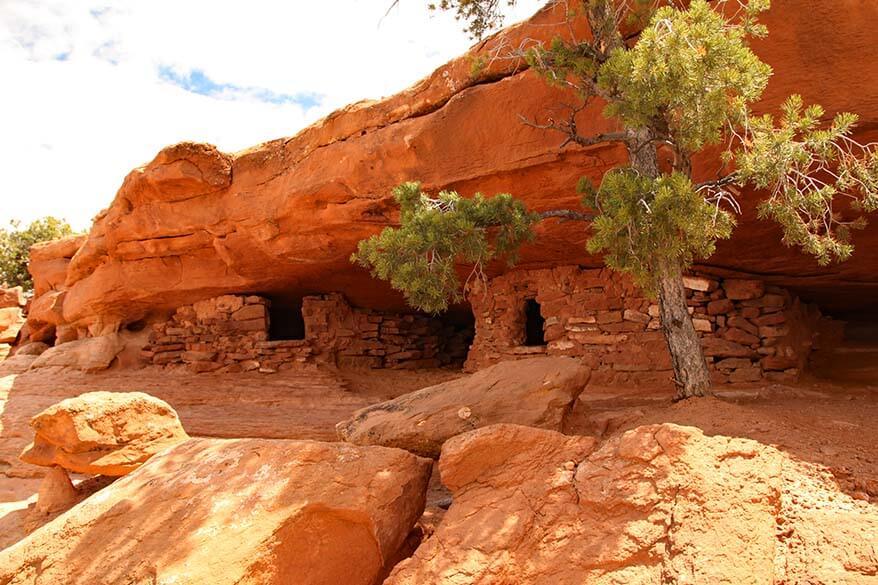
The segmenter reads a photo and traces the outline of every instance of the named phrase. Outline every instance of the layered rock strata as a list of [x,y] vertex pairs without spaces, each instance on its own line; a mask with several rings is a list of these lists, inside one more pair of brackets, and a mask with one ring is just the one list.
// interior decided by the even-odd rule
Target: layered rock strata
[[[570,96],[560,95],[515,59],[492,58],[528,40],[545,40],[567,33],[563,3],[553,3],[529,21],[509,28],[441,68],[415,86],[383,101],[353,104],[290,138],[273,141],[230,155],[208,145],[187,143],[164,148],[151,162],[130,172],[109,207],[97,217],[87,237],[44,246],[34,253],[32,265],[41,310],[31,315],[31,339],[49,341],[56,332],[66,339],[109,334],[129,324],[219,295],[258,292],[294,296],[341,292],[356,306],[403,311],[403,299],[348,261],[358,242],[398,220],[390,189],[404,181],[421,179],[428,190],[455,189],[463,194],[511,192],[536,210],[579,206],[575,185],[581,175],[598,181],[606,171],[626,162],[623,149],[606,146],[559,148],[560,137],[520,123],[519,115],[543,122]],[[754,49],[776,71],[757,112],[773,111],[789,94],[801,93],[807,103],[823,103],[828,115],[851,110],[861,115],[856,137],[864,142],[878,138],[878,87],[862,72],[878,70],[878,51],[872,24],[878,20],[878,5],[872,2],[841,9],[837,0],[786,0],[775,4],[764,20],[771,34]],[[755,208],[761,194],[747,190],[740,197],[743,210],[733,240],[722,242],[708,264],[728,271],[759,273],[768,284],[789,287],[798,295],[831,310],[866,310],[877,289],[878,229],[872,226],[853,235],[857,249],[851,261],[826,269],[794,249],[783,247],[777,226],[756,219]],[[538,239],[521,252],[520,267],[541,268],[566,264],[601,266],[601,258],[586,255],[583,245],[589,234],[579,224],[552,220],[541,226]],[[613,130],[597,103],[579,113],[577,128],[590,134]],[[695,179],[714,176],[718,162],[714,152],[694,159]],[[488,64],[474,77],[473,60]]]

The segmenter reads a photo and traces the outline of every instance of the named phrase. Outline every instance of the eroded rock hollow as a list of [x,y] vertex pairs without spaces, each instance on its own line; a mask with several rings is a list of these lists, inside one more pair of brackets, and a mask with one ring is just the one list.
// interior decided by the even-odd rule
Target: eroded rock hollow
[[[397,220],[390,189],[403,181],[422,180],[427,189],[454,188],[463,194],[512,192],[535,210],[577,207],[576,181],[583,174],[595,179],[624,161],[624,153],[615,147],[559,147],[559,136],[521,124],[519,115],[542,120],[563,97],[514,60],[496,59],[478,74],[472,74],[472,60],[529,38],[546,39],[562,33],[560,5],[547,7],[529,21],[503,31],[409,89],[382,101],[357,103],[331,115],[293,137],[273,141],[230,155],[209,145],[188,143],[167,147],[155,159],[129,174],[108,208],[97,217],[88,235],[42,246],[34,251],[32,266],[38,295],[31,308],[27,333],[35,341],[66,340],[106,334],[221,294],[260,294],[289,300],[320,293],[342,293],[354,306],[398,311],[404,308],[401,297],[348,261],[357,242]],[[878,6],[869,3],[841,11],[835,1],[783,0],[766,15],[771,37],[756,44],[757,53],[777,71],[758,110],[771,111],[792,92],[823,105],[829,114],[847,109],[860,115],[857,138],[867,141],[878,136],[878,82],[862,72],[878,70],[878,45],[872,42]],[[830,311],[851,312],[875,310],[869,301],[878,289],[878,228],[856,233],[854,259],[826,270],[795,250],[782,247],[778,227],[755,218],[756,193],[745,193],[737,232],[703,267],[723,275],[741,272],[758,276]],[[600,266],[601,260],[584,253],[587,231],[573,222],[550,221],[541,226],[538,240],[524,249],[519,267],[529,269],[560,265]],[[609,129],[598,104],[580,113],[579,128],[588,133]],[[716,158],[709,153],[696,160],[696,178],[715,172]]]

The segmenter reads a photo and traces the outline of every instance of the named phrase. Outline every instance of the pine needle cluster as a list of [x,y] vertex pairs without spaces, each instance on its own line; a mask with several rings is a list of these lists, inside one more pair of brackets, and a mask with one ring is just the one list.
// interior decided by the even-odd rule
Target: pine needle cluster
[[423,192],[419,183],[413,182],[401,185],[394,190],[394,196],[401,209],[400,228],[385,228],[381,233],[360,242],[352,261],[370,269],[374,277],[389,281],[394,288],[403,292],[408,303],[415,308],[429,312],[444,311],[450,302],[460,300],[462,287],[456,268],[459,263],[471,265],[470,277],[480,277],[485,265],[496,258],[503,258],[513,264],[520,244],[533,239],[532,227],[540,217],[527,211],[524,203],[505,193],[487,199],[478,193],[471,199],[463,198],[455,192],[444,191],[433,197]]

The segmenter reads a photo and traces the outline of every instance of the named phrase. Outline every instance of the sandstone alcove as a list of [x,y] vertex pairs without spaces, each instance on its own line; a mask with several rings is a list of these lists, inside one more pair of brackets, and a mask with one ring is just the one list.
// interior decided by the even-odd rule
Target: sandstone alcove
[[874,383],[878,378],[878,308],[865,310],[836,312],[831,314],[832,319],[827,321],[817,337],[815,350],[810,361],[811,369],[817,377],[841,383]]

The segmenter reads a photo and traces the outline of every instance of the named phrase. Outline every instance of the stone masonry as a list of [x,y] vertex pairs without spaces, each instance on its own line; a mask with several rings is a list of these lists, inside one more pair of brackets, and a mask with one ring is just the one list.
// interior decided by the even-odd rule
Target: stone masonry
[[[153,365],[187,365],[192,371],[276,371],[314,363],[363,368],[432,368],[463,363],[470,372],[504,360],[540,355],[565,355],[577,357],[593,369],[592,383],[610,385],[668,385],[672,383],[671,363],[661,328],[658,307],[629,278],[609,270],[564,266],[549,269],[517,270],[491,280],[469,294],[475,318],[475,337],[470,348],[472,332],[427,315],[387,313],[352,307],[340,293],[303,298],[304,339],[270,339],[270,300],[256,295],[225,295],[179,308],[168,321],[154,324],[142,356]],[[768,286],[756,279],[722,279],[705,276],[686,276],[685,281],[690,312],[701,339],[715,383],[795,380],[808,359],[820,315],[813,307],[806,306],[784,289]],[[543,319],[543,344],[525,345],[525,302],[534,299]]]
[[[596,384],[663,385],[672,383],[671,361],[661,329],[658,307],[627,277],[606,269],[583,269],[572,265],[548,269],[514,271],[489,281],[486,287],[472,291],[470,298],[476,318],[476,334],[465,368],[472,371],[503,360],[546,354],[577,356],[594,369],[592,380]],[[796,379],[808,356],[819,312],[803,305],[785,290],[750,279],[720,279],[703,276],[689,276],[685,279],[689,309],[703,345],[715,383],[754,382],[762,380],[789,381]],[[532,298],[539,304],[544,323],[544,345],[524,346],[525,301]]]
[[258,370],[267,373],[319,362],[347,366],[373,368],[426,368],[463,363],[472,334],[426,315],[384,313],[351,307],[341,294],[304,297],[301,310],[306,332],[303,339],[270,339],[270,301],[260,295],[225,295],[178,308],[168,321],[154,324],[142,356],[148,362],[159,366],[186,365],[194,372],[218,371],[233,372]]

